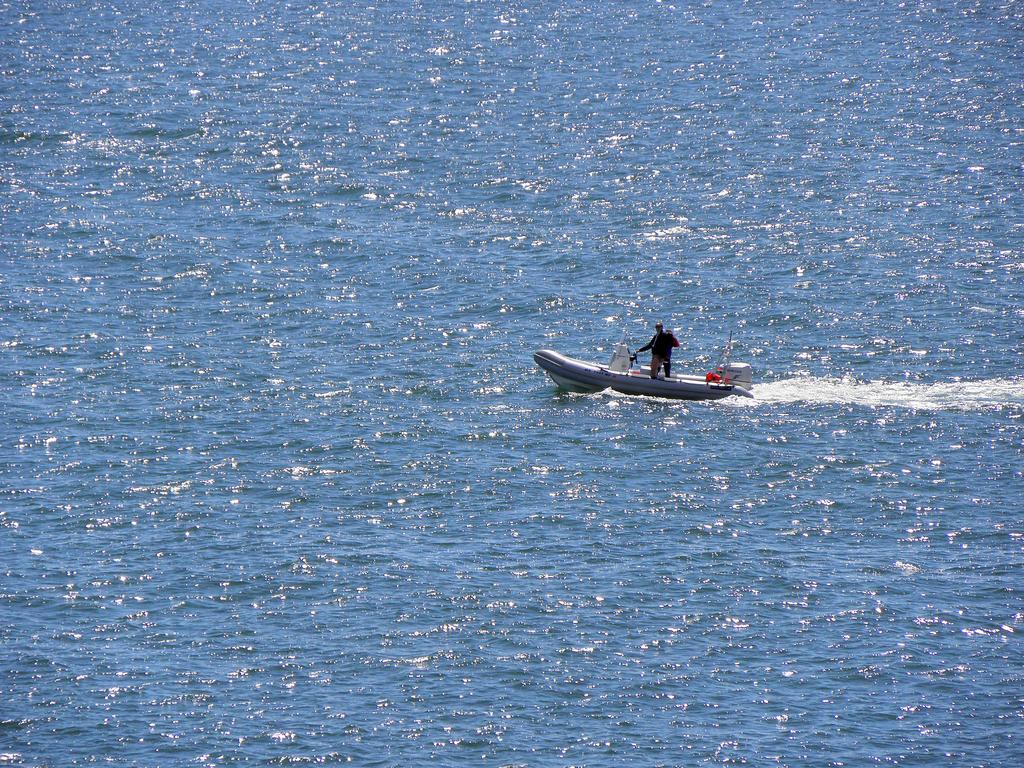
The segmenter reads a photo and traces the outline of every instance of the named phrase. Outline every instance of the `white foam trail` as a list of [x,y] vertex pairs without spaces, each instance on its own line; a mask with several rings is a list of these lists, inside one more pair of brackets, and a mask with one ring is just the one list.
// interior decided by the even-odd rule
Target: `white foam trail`
[[1024,407],[1024,378],[1010,378],[925,384],[909,382],[858,381],[849,376],[839,379],[803,376],[794,378],[764,383],[755,383],[753,390],[756,399],[730,398],[731,404],[750,406],[773,403],[846,404],[880,407],[900,407],[916,410],[993,410]]

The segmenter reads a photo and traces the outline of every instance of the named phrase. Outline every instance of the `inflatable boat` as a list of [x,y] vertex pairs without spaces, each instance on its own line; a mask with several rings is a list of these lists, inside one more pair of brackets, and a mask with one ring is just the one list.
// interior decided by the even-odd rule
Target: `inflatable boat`
[[606,366],[573,358],[549,349],[541,349],[534,353],[534,360],[560,388],[574,392],[593,393],[609,389],[626,395],[641,395],[686,400],[715,400],[734,395],[752,398],[752,374],[750,364],[729,361],[730,342],[715,368],[703,376],[676,376],[651,378],[649,369],[644,370],[631,366],[636,361],[623,341],[615,347],[610,363]]

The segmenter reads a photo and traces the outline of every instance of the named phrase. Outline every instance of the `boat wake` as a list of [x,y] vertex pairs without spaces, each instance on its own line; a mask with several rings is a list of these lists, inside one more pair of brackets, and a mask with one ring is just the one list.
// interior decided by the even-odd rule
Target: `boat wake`
[[823,378],[801,377],[756,384],[753,390],[756,399],[747,401],[731,400],[730,405],[751,406],[776,403],[806,403],[820,405],[842,404],[875,407],[896,407],[917,410],[957,410],[966,411],[1011,409],[1024,409],[1024,378],[1010,378],[925,384],[909,382],[857,381],[851,377]]

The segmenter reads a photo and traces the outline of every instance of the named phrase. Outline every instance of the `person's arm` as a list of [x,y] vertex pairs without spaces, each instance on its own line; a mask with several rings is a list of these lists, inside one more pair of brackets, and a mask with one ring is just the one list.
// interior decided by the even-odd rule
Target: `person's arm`
[[673,333],[672,338],[672,346],[676,348],[677,348],[681,345],[680,344],[677,338],[676,338]]
[[636,350],[637,355],[638,354],[652,349],[654,343],[657,338],[656,334],[645,346]]

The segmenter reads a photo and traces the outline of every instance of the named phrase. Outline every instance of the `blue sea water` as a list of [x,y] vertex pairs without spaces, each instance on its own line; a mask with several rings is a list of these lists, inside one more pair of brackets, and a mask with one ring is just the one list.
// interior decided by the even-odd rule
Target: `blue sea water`
[[[209,2],[0,3],[0,765],[695,766],[1021,766],[1024,751],[1024,7],[971,0],[881,2],[239,2]],[[731,331],[739,358],[754,365],[756,400],[691,403],[559,392],[530,358],[541,346],[604,363],[622,333],[637,347],[661,318],[681,339],[674,370],[704,372]]]

